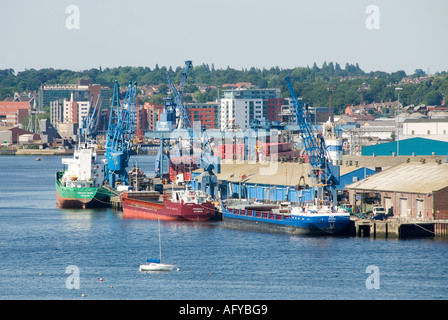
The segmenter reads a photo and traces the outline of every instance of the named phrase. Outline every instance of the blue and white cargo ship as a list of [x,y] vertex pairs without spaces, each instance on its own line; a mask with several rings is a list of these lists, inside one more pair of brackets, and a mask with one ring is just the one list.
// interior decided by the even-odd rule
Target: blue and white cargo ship
[[341,209],[333,210],[331,206],[327,205],[304,204],[303,206],[286,204],[278,205],[270,205],[242,200],[221,204],[223,221],[226,227],[241,228],[257,231],[277,232],[290,234],[325,235],[330,235],[343,234],[348,231],[350,220],[349,212]]

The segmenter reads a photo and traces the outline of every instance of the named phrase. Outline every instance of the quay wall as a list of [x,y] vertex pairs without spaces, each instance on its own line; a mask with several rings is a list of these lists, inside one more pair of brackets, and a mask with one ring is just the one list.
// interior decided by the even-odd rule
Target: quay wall
[[20,156],[57,156],[72,155],[73,153],[73,149],[68,150],[50,149],[1,149],[0,152],[0,156],[15,156],[13,155]]
[[394,239],[415,238],[430,237],[428,238],[441,237],[448,237],[448,220],[444,221],[408,221],[404,222],[397,220],[391,220],[381,221],[361,219],[356,221],[355,222],[355,232],[356,236],[361,237],[385,238]]
[[17,150],[11,149],[0,149],[0,155],[15,155],[16,151]]

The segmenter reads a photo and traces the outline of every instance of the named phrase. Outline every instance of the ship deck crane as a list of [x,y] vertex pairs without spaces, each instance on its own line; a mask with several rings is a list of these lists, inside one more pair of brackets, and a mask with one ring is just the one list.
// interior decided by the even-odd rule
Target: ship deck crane
[[[333,170],[336,171],[333,166],[326,148],[324,139],[322,134],[320,133],[315,136],[301,104],[295,93],[289,77],[286,77],[286,80],[300,129],[302,138],[311,168],[310,176],[316,186],[323,187],[323,190],[327,192],[330,199],[334,204],[336,201],[336,196],[335,185],[338,184],[338,175],[333,174]],[[322,198],[325,194],[321,194]]]
[[120,106],[119,93],[119,86],[116,80],[114,87],[106,142],[107,176],[110,187],[114,188],[119,184],[127,185],[129,183],[126,168],[127,167],[132,147],[132,142],[135,131],[135,109],[136,101],[137,83],[132,86],[130,81],[124,100]]

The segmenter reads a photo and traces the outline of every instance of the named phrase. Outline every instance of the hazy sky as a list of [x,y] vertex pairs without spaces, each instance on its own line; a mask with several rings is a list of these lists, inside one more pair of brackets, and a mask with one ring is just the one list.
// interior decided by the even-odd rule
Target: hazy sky
[[[18,71],[33,68],[63,68],[78,70],[101,67],[134,66],[183,66],[185,60],[193,60],[194,65],[206,63],[219,68],[282,67],[311,66],[315,62],[320,66],[325,62],[356,63],[365,71],[378,70],[389,72],[401,70],[411,73],[418,68],[431,72],[448,71],[448,0],[212,0],[13,0],[0,0],[1,20],[0,69],[12,68]],[[375,5],[379,11],[379,29],[368,29],[365,21],[373,17],[365,11],[369,5]],[[65,12],[68,5],[75,5],[79,10],[79,29],[68,29],[66,23],[67,18],[74,26],[74,16]]]

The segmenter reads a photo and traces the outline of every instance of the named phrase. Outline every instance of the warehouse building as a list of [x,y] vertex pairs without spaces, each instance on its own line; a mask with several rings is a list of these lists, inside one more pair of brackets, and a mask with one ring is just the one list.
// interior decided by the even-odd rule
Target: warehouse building
[[394,213],[394,217],[409,219],[448,219],[448,164],[440,161],[428,163],[423,160],[406,163],[396,166],[345,187],[349,190],[350,203],[358,206],[367,198],[376,197],[381,205],[385,207],[387,213],[389,209]]
[[[262,163],[258,162],[250,163],[246,161],[221,162],[221,172],[217,175],[219,193],[222,199],[230,198],[255,199],[259,201],[272,202],[277,202],[288,201],[292,202],[313,201],[316,196],[311,188],[312,184],[310,177],[310,167],[309,163],[288,162],[270,162]],[[367,175],[375,174],[375,171],[365,168],[353,168],[349,169],[345,168],[344,173],[339,179],[340,183],[335,187],[337,194],[342,196],[345,184],[361,180]],[[192,173],[193,184],[193,188],[197,189],[201,189],[200,182],[203,169],[198,169]],[[333,173],[338,176],[340,167],[336,165],[333,169]]]

